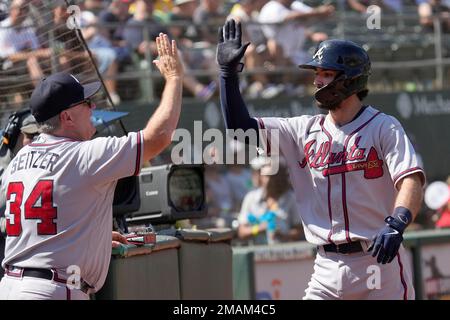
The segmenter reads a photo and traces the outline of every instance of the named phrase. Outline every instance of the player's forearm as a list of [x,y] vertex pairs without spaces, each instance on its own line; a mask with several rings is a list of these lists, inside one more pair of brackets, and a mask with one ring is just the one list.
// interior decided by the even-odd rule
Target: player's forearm
[[258,128],[256,120],[250,116],[246,105],[241,95],[239,88],[239,83],[237,74],[224,76],[226,75],[220,74],[220,99],[221,107],[225,123],[226,129],[241,129],[245,130],[252,129],[256,131]]
[[144,145],[144,160],[150,160],[167,147],[171,142],[172,135],[177,126],[181,110],[182,94],[182,76],[178,77],[173,77],[167,80],[165,85],[160,104],[151,118],[143,131]]
[[423,192],[421,179],[419,174],[417,173],[408,176],[402,179],[398,184],[399,191],[395,203],[395,208],[399,207],[403,207],[408,209],[411,213],[414,219],[421,207],[422,202],[423,198]]

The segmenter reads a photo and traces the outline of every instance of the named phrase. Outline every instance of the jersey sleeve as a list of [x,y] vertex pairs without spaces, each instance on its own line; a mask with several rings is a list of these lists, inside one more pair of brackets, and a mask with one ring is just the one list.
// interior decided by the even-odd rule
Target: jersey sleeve
[[389,120],[384,123],[381,135],[381,147],[386,164],[395,187],[397,187],[397,183],[403,178],[414,173],[419,173],[423,184],[425,184],[426,177],[413,146],[398,120],[388,115]]
[[143,147],[143,140],[142,131],[129,133],[127,136],[119,137],[102,137],[86,142],[82,147],[81,152],[85,161],[87,174],[95,179],[95,181],[113,181],[125,177],[139,174],[142,165]]
[[259,148],[263,151],[266,156],[278,156],[281,152],[285,158],[296,158],[296,154],[299,149],[298,143],[303,131],[302,117],[294,118],[283,118],[268,117],[264,118],[254,118],[258,121],[259,137]]

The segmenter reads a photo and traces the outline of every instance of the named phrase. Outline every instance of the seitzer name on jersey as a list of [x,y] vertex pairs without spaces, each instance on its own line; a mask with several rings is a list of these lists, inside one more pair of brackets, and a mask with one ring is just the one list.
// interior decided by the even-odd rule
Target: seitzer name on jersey
[[53,171],[53,167],[58,160],[60,155],[55,153],[36,150],[33,150],[26,153],[21,154],[17,156],[12,160],[11,169],[11,174],[24,169],[35,168],[43,169],[49,171]]

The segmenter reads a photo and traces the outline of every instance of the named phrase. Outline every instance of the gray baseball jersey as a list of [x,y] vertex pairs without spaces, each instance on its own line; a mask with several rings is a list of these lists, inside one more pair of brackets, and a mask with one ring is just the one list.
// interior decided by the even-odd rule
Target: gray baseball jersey
[[9,265],[18,267],[53,268],[64,273],[69,266],[78,266],[83,279],[97,290],[103,285],[107,274],[111,253],[112,229],[112,205],[115,187],[119,178],[138,174],[141,166],[143,147],[141,131],[122,137],[97,138],[89,141],[78,141],[46,134],[42,134],[31,144],[22,148],[8,167],[2,179],[2,190],[6,195],[7,236],[5,255],[2,266]]
[[268,130],[260,130],[260,138],[267,153],[271,152],[275,129],[279,136],[279,149],[286,158],[301,217],[303,221],[306,239],[311,243],[318,245],[330,243],[338,244],[361,240],[370,240],[384,223],[384,218],[392,213],[397,192],[396,185],[404,176],[419,172],[425,178],[423,170],[419,165],[417,156],[401,125],[396,119],[368,105],[358,117],[346,125],[339,127],[332,122],[329,115],[303,116],[291,118],[258,118],[259,128]]

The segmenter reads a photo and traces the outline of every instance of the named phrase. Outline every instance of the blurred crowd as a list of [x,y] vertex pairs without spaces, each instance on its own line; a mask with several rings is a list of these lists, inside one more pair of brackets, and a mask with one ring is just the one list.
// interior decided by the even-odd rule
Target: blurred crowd
[[425,188],[424,205],[424,209],[418,220],[416,222],[421,224],[421,227],[426,228],[450,228],[450,175],[445,181],[434,181],[428,184]]
[[256,245],[305,240],[300,215],[297,209],[296,200],[290,183],[287,169],[282,158],[275,165],[272,159],[258,157],[251,161],[251,166],[237,165],[226,166],[214,165],[207,166],[205,173],[206,192],[208,207],[208,217],[200,219],[191,220],[190,223],[201,229],[224,227],[232,228],[235,232],[234,245]]
[[[184,83],[186,94],[205,101],[217,94],[215,51],[218,27],[227,19],[233,18],[243,23],[244,41],[252,41],[245,57],[246,69],[249,73],[242,83],[242,90],[252,98],[271,98],[281,94],[295,96],[304,93],[306,84],[311,84],[311,74],[298,72],[274,72],[280,69],[287,70],[311,58],[311,47],[333,35],[320,29],[328,21],[332,25],[337,12],[345,12],[365,16],[373,12],[367,9],[372,5],[378,5],[383,12],[393,13],[414,12],[424,29],[434,29],[433,17],[440,16],[444,33],[450,31],[450,0],[382,0],[372,1],[350,0],[320,1],[264,0],[90,0],[75,2],[79,9],[75,10],[74,16],[91,51],[114,104],[121,103],[119,75],[127,71],[144,70],[151,68],[151,62],[156,56],[155,37],[161,32],[167,33],[178,42],[184,65],[188,71]],[[68,28],[72,22],[65,1],[13,0],[0,3],[0,96],[10,95],[10,100],[20,103],[31,91],[37,79],[58,68],[79,73],[89,56],[76,39],[75,31]]]

